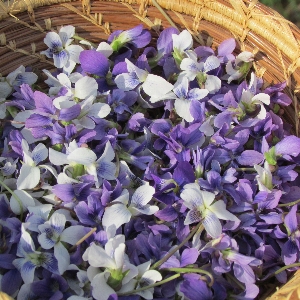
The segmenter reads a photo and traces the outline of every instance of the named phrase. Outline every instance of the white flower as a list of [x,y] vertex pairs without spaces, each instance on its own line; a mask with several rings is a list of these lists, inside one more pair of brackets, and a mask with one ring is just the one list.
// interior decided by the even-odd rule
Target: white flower
[[5,99],[12,93],[14,85],[15,86],[19,86],[25,83],[29,85],[33,84],[37,81],[38,77],[35,73],[31,72],[27,72],[25,71],[25,67],[22,65],[19,67],[14,71],[8,74],[6,78],[2,77],[0,77],[0,99]]
[[[90,265],[88,269],[88,276],[91,282],[91,286],[93,287],[92,294],[96,300],[107,300],[109,296],[116,293],[115,289],[119,288],[123,285],[127,283],[138,274],[137,268],[129,262],[125,255],[125,235],[118,235],[113,238],[109,239],[105,246],[105,249],[93,243],[91,245],[83,254],[83,260],[88,261]],[[105,268],[105,271],[100,273],[98,268]],[[111,284],[106,283],[110,279]]]
[[214,203],[215,198],[214,194],[209,192],[200,190],[199,184],[193,183],[192,184],[188,184],[183,187],[184,188],[180,196],[183,200],[186,207],[190,209],[187,214],[184,224],[187,225],[202,221],[204,227],[209,235],[213,238],[217,238],[221,235],[222,231],[222,227],[221,223],[219,219],[228,220],[232,221],[239,222],[238,218],[228,211],[226,210],[226,206],[223,200],[219,200]]
[[80,52],[84,50],[81,46],[77,45],[70,45],[74,39],[70,39],[75,35],[75,27],[70,25],[64,26],[60,29],[58,34],[55,32],[49,32],[44,39],[44,43],[49,47],[46,51],[42,51],[41,54],[45,54],[48,57],[54,59],[54,65],[58,68],[64,68],[64,72],[71,73],[77,63],[79,63],[79,56]]
[[70,264],[70,256],[68,251],[62,243],[63,242],[73,245],[77,242],[86,234],[85,227],[80,225],[73,225],[65,229],[66,216],[58,211],[53,213],[49,220],[42,224],[37,227],[40,233],[38,237],[38,241],[42,248],[47,249],[54,248],[54,255],[58,262],[59,273],[62,274],[65,272]]
[[143,214],[147,215],[151,215],[160,209],[156,206],[152,206],[147,203],[152,199],[152,197],[155,192],[154,188],[148,185],[143,185],[136,189],[131,199],[129,206],[127,206],[129,202],[129,194],[127,190],[124,190],[122,194],[118,198],[111,202],[111,206],[107,207],[105,211],[102,219],[102,223],[105,228],[107,228],[113,225],[118,229],[122,224],[128,223],[132,216],[137,216]]
[[205,62],[198,63],[197,60],[190,58],[184,58],[181,63],[180,68],[184,71],[180,74],[187,76],[190,81],[194,80],[196,78],[198,82],[200,87],[204,86],[210,93],[216,93],[221,87],[221,80],[216,76],[207,74],[208,72],[217,68],[220,66],[220,62],[218,58],[212,55],[207,58]]
[[40,178],[40,170],[37,166],[40,162],[44,161],[48,156],[48,150],[45,145],[41,143],[36,146],[32,152],[29,150],[29,146],[26,140],[22,139],[23,159],[23,164],[20,170],[20,174],[17,180],[17,187],[19,190],[26,189],[31,189],[38,185]]

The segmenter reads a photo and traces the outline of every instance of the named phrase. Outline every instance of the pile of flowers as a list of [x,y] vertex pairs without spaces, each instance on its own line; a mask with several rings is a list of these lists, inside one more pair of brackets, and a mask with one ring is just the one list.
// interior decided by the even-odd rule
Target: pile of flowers
[[150,32],[140,25],[128,30],[114,32],[107,41],[96,45],[77,36],[73,26],[64,26],[57,32],[48,32],[43,42],[49,47],[42,53],[52,60],[57,69],[54,73],[44,70],[46,87],[31,70],[22,66],[0,80],[1,155],[0,160],[0,290],[19,300],[49,299],[53,300],[114,299],[188,299],[195,300],[218,299],[255,299],[269,285],[275,286],[286,282],[289,275],[299,267],[300,234],[298,209],[300,194],[298,174],[300,161],[300,138],[290,134],[290,126],[281,119],[283,108],[292,102],[283,91],[285,83],[268,86],[253,73],[254,54],[246,51],[234,55],[235,39],[224,40],[216,50],[206,46],[193,47],[193,40],[189,31],[167,28],[161,32],[154,47]]

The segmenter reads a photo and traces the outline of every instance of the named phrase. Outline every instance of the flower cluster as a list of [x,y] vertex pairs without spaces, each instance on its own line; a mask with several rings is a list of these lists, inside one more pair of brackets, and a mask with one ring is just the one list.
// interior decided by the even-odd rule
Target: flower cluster
[[54,60],[55,72],[44,71],[46,88],[39,84],[38,76],[23,66],[0,80],[1,153],[0,162],[0,290],[18,300],[29,299],[103,300],[174,299],[202,300],[207,299],[255,299],[261,291],[260,287],[286,282],[289,274],[300,266],[299,197],[300,139],[289,133],[290,126],[281,120],[282,108],[292,102],[284,93],[285,83],[267,86],[253,71],[254,54],[246,51],[235,55],[235,39],[224,40],[216,50],[206,46],[193,47],[193,37],[186,29],[181,32],[174,28],[163,29],[158,38],[156,47],[150,46],[151,33],[140,25],[128,30],[118,30],[97,46],[81,38],[80,45],[73,42],[77,37],[73,26],[62,27],[59,32],[48,32],[44,40],[48,48],[43,54]]

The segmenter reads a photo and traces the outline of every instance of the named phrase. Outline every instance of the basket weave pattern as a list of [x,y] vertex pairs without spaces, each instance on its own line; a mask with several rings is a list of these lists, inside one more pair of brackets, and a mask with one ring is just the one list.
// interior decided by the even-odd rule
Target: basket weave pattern
[[[255,69],[257,74],[270,84],[287,81],[286,93],[294,100],[293,104],[285,110],[284,119],[293,126],[295,132],[298,136],[299,128],[298,114],[299,108],[298,99],[300,95],[300,30],[273,10],[261,4],[256,0],[251,1],[241,0],[137,0],[107,1],[99,0],[95,1],[85,0],[79,1],[57,0],[10,0],[5,2],[0,2],[0,74],[5,75],[17,68],[19,65],[32,66],[35,72],[40,73],[42,69],[46,68],[50,70],[54,68],[53,63],[38,53],[46,48],[43,40],[46,32],[56,29],[64,25],[74,25],[78,35],[93,42],[99,42],[107,38],[110,33],[119,29],[128,29],[140,23],[144,23],[145,27],[152,29],[152,35],[155,41],[161,28],[175,26],[179,29],[187,29],[192,33],[196,44],[205,45],[216,47],[224,40],[231,37],[235,38],[239,46],[239,50],[245,50],[256,53]],[[298,271],[288,284],[287,284],[268,299],[300,299],[298,284],[300,275]]]

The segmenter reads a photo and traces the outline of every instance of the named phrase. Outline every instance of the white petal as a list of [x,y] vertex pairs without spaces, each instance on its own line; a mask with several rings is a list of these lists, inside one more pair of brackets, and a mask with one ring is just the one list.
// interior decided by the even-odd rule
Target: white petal
[[112,225],[115,225],[117,230],[121,225],[122,225],[129,222],[131,218],[131,214],[130,212],[125,205],[121,204],[114,204],[111,206],[106,208],[106,209],[103,216],[102,221],[103,226],[107,228]]
[[74,63],[69,66],[68,65],[68,69],[70,69],[70,73],[72,71],[76,63],[80,64],[79,58],[80,54],[84,49],[79,45],[69,45],[71,46],[67,46],[66,49],[68,52],[70,56],[70,61]]
[[239,219],[234,215],[227,210],[226,211],[226,206],[223,200],[218,200],[212,205],[211,205],[209,209],[220,219],[227,220],[235,221],[239,221]]
[[14,192],[17,196],[20,199],[21,203],[12,195],[10,199],[10,207],[13,212],[17,215],[20,215],[21,213],[21,207],[23,211],[23,212],[27,211],[27,207],[30,206],[35,206],[35,203],[33,198],[26,192],[22,190],[14,190]]
[[12,88],[7,82],[0,82],[0,99],[2,98],[6,99],[9,96],[13,89]]
[[97,94],[98,85],[95,79],[91,77],[87,76],[85,76],[77,81],[75,84],[75,92],[74,96],[80,99],[85,99],[91,96],[96,96]]
[[123,267],[124,263],[125,247],[126,247],[124,243],[122,243],[117,247],[115,248],[114,253],[114,257],[116,264],[116,269],[121,269]]
[[[23,110],[25,111],[21,111],[14,117],[14,121],[23,122],[25,122],[30,116],[30,115],[34,113],[34,111],[32,110]],[[24,124],[20,124],[12,123],[11,125],[17,128],[20,128],[24,126]],[[1,89],[1,84],[0,86],[0,91]],[[0,97],[1,99],[1,95]]]
[[159,76],[153,74],[149,74],[143,84],[143,89],[144,91],[147,95],[156,97],[158,96],[162,96],[168,93],[172,90],[174,86],[163,78]]
[[208,57],[204,63],[204,68],[205,72],[208,72],[217,68],[220,66],[220,62],[218,58],[217,57],[212,55],[213,56]]
[[59,36],[63,43],[64,46],[70,38],[71,39],[74,36],[75,32],[75,27],[71,25],[66,25],[68,26],[63,26],[59,31]]
[[193,209],[203,205],[204,203],[200,190],[192,189],[185,189],[181,192],[180,196],[184,201],[184,205],[190,209]]
[[146,279],[149,284],[152,284],[158,281],[161,281],[162,280],[162,276],[158,271],[154,270],[148,270],[143,274],[142,279]]
[[[38,237],[38,241],[40,245],[43,249],[51,249],[56,244],[56,240],[54,240],[48,237],[49,233],[49,231],[46,233],[47,232],[42,232]],[[48,227],[48,230],[51,230],[52,229]]]
[[193,43],[192,35],[191,35],[189,31],[185,30],[183,30],[179,35],[173,34],[172,33],[173,45],[174,50],[175,48],[182,52],[192,47]]
[[62,233],[60,237],[60,241],[70,243],[68,244],[74,245],[83,237],[87,234],[85,227],[80,225],[73,225],[73,226],[66,228]]
[[66,271],[70,264],[70,256],[67,250],[60,241],[59,244],[58,242],[54,247],[54,255],[58,262],[58,265],[59,273],[62,274]]
[[86,116],[85,116],[81,118],[76,120],[73,120],[74,125],[75,124],[78,131],[84,128],[90,129],[94,129],[95,127],[95,123],[90,117]]
[[55,165],[60,166],[64,164],[68,164],[69,162],[67,158],[68,155],[61,152],[59,152],[51,148],[49,148],[49,159],[51,163]]
[[115,269],[116,264],[114,260],[109,256],[103,248],[93,243],[91,245],[86,251],[83,255],[83,259],[89,262],[89,264],[93,267],[102,267]]
[[202,196],[202,198],[206,207],[209,207],[211,204],[215,199],[215,194],[207,191],[203,191],[201,190],[200,192]]
[[131,62],[126,58],[125,60],[127,65],[127,68],[128,72],[133,73],[136,75],[140,82],[144,82],[148,74],[148,72],[139,68]]
[[201,211],[199,211],[195,209],[196,210],[191,210],[187,212],[186,218],[184,222],[184,225],[189,225],[191,224],[200,222],[202,220],[202,216],[200,212]]
[[221,81],[217,76],[211,75],[205,75],[207,76],[205,84],[205,89],[206,89],[211,93],[215,93],[220,90],[221,86]]
[[20,174],[17,180],[17,185],[18,189],[22,190],[25,189],[31,189],[37,186],[40,180],[40,171],[38,167],[31,166],[26,164],[23,164],[20,171]]
[[50,49],[54,48],[54,46],[58,47],[62,47],[62,42],[60,37],[57,33],[53,32],[48,32],[46,35],[45,39],[44,37],[44,42]]
[[176,99],[174,105],[175,109],[177,114],[186,121],[188,122],[192,122],[194,119],[191,114],[190,111],[190,109],[191,101],[183,99]]
[[105,273],[101,273],[95,276],[91,283],[92,288],[92,293],[93,297],[97,300],[107,300],[111,294],[116,294],[116,293],[107,283],[106,284],[107,280],[105,277],[106,273],[104,272]]
[[112,161],[114,159],[115,155],[114,149],[112,147],[110,142],[108,141],[106,144],[104,151],[102,155],[99,160],[101,159],[101,160],[103,159],[107,161]]
[[220,222],[216,215],[210,211],[208,210],[206,210],[206,212],[205,217],[203,221],[203,225],[209,235],[213,238],[217,238],[221,235],[222,231],[222,227]]
[[[66,221],[66,219],[65,215],[59,212],[60,211],[55,211],[50,218],[48,222],[51,227],[57,235],[61,235],[64,229]],[[44,225],[42,225],[38,227],[40,228],[38,229],[43,230],[44,226],[43,228]]]
[[270,95],[263,93],[258,93],[260,94],[256,94],[252,99],[252,101],[256,101],[261,102],[267,105],[271,104],[270,103]]
[[84,165],[89,165],[95,162],[97,158],[96,154],[91,150],[87,148],[77,148],[68,155],[67,158],[69,161]]
[[45,160],[48,156],[48,150],[45,146],[45,145],[41,143],[37,145],[32,152],[32,158],[36,165]]
[[256,118],[261,119],[259,120],[264,120],[266,117],[266,113],[267,113],[265,108],[263,104],[261,104],[260,107],[260,111],[257,115]]
[[96,168],[97,172],[97,176],[108,180],[112,180],[116,179],[116,165],[112,162],[106,160],[102,160],[100,161],[99,161]]
[[104,103],[96,103],[92,105],[89,112],[89,116],[97,117],[100,118],[104,118],[110,113],[111,109],[109,105]]
[[147,204],[152,199],[154,192],[155,194],[155,190],[152,186],[146,185],[144,185],[137,188],[132,197],[131,202],[132,205],[138,208],[141,208]]
[[101,42],[98,46],[96,50],[97,51],[101,53],[106,57],[108,58],[113,52],[113,50],[111,46],[107,43],[105,42]]
[[28,283],[32,283],[34,279],[34,274],[36,266],[31,262],[23,258],[18,258],[13,261],[14,266],[18,269],[25,284]]
[[147,205],[143,206],[145,207],[139,208],[133,206],[129,206],[129,208],[133,216],[136,216],[144,214],[145,215],[152,215],[156,213],[159,209],[159,207],[155,206]]
[[61,73],[57,75],[57,79],[61,85],[65,86],[67,89],[71,89],[71,82],[69,78],[66,74],[62,73]]
[[114,81],[119,89],[121,89],[125,91],[129,91],[134,89],[135,88],[141,83],[136,74],[132,72],[133,73],[125,73],[117,75]]

